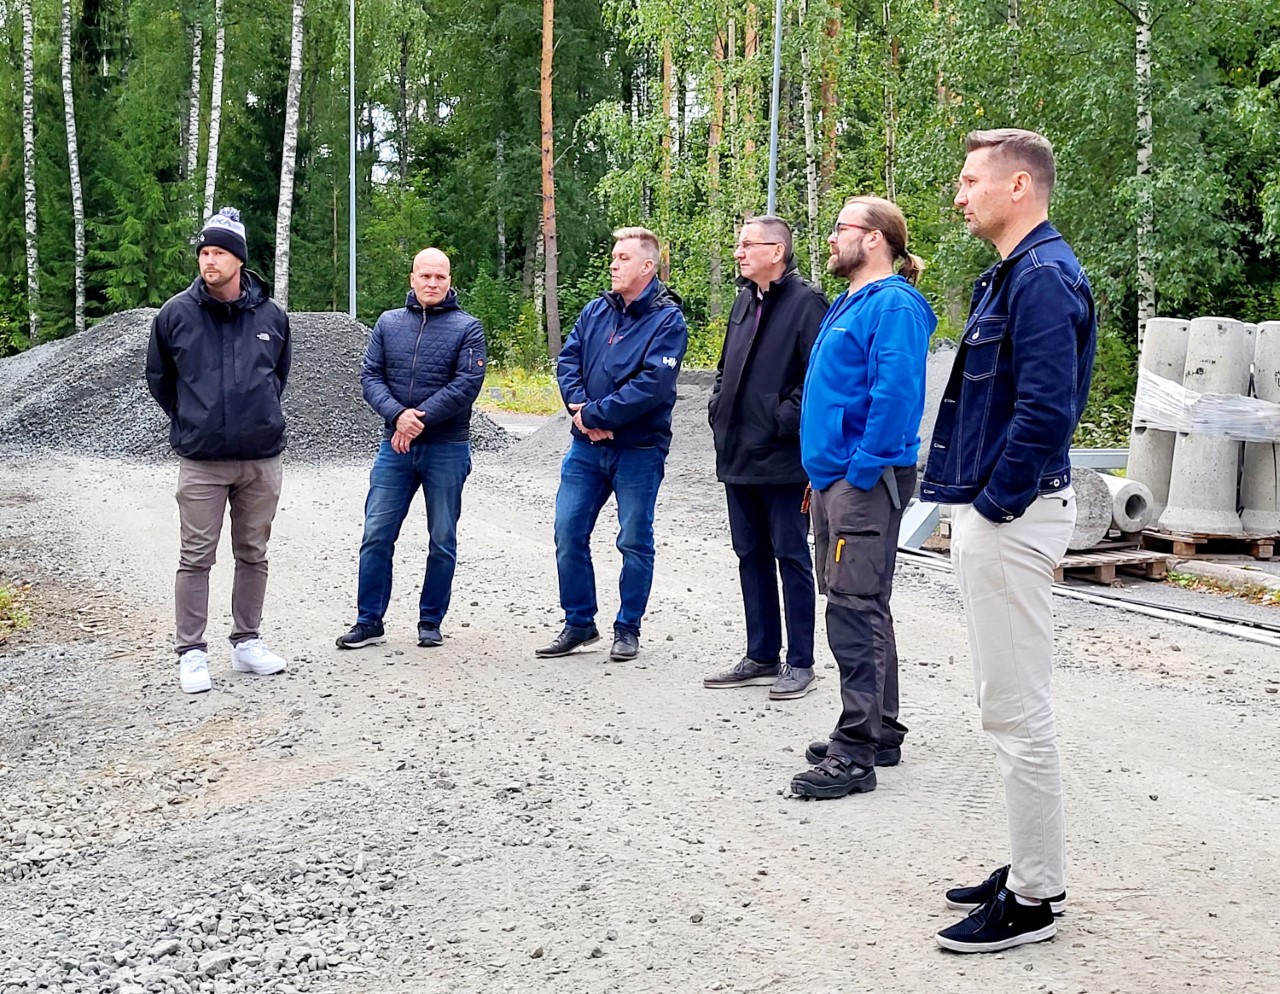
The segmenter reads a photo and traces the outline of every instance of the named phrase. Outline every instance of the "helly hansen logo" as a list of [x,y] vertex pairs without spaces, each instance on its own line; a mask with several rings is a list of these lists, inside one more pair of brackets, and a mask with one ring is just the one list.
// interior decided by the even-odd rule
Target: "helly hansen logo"
[[674,357],[668,356],[661,359],[662,363],[670,368],[676,368],[678,364],[678,360]]

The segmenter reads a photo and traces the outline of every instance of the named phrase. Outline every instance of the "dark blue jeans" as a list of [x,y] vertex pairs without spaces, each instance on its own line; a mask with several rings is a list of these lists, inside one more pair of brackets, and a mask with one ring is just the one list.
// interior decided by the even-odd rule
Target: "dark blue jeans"
[[809,517],[801,510],[805,488],[804,483],[775,485],[725,484],[732,547],[738,558],[747,629],[747,656],[760,663],[778,662],[782,645],[782,622],[778,592],[778,579],[780,574],[787,633],[787,665],[797,668],[810,668],[814,665],[815,589],[812,563],[808,543]]
[[373,463],[365,509],[364,535],[360,551],[358,598],[358,624],[381,625],[391,596],[393,555],[401,527],[418,489],[424,491],[429,537],[427,567],[419,603],[419,621],[439,625],[448,609],[456,563],[456,530],[461,511],[462,487],[471,469],[471,454],[469,442],[413,444],[407,454],[394,453],[389,440],[384,440]]
[[614,628],[638,634],[652,585],[654,562],[654,539],[653,524],[657,493],[665,471],[665,453],[655,447],[617,447],[574,439],[562,463],[561,478],[556,500],[555,537],[560,593],[566,624],[584,628],[594,624],[597,608],[595,577],[590,552],[590,539],[599,514],[611,493],[616,497],[620,529],[616,543],[623,560],[619,583],[620,605]]

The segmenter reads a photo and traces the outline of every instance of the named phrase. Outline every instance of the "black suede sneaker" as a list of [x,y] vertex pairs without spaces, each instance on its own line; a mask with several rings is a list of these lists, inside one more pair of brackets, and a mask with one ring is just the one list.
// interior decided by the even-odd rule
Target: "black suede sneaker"
[[[897,746],[878,746],[875,755],[875,767],[892,767],[898,765],[901,760],[901,748]],[[829,745],[829,741],[812,742],[805,750],[805,760],[816,766],[826,757]]]
[[546,646],[535,650],[535,655],[543,658],[564,656],[578,648],[587,646],[599,641],[600,635],[596,626],[580,627],[566,625],[553,642]]
[[433,624],[429,622],[420,622],[418,626],[418,643],[419,647],[437,647],[443,644],[443,639],[438,624]]
[[828,755],[822,762],[805,772],[795,776],[791,784],[791,791],[798,796],[819,799],[832,799],[846,796],[851,793],[870,792],[876,789],[876,776],[874,768],[864,768],[842,757]]
[[630,661],[635,659],[639,651],[639,638],[637,634],[625,630],[615,629],[615,638],[611,649],[609,658],[614,661]]
[[1011,892],[1002,887],[991,900],[971,912],[968,917],[936,934],[936,940],[941,948],[962,953],[997,952],[1024,944],[1048,940],[1056,934],[1056,922],[1048,902],[1042,901],[1034,905],[1022,905]]
[[381,644],[386,641],[383,626],[357,623],[347,632],[336,639],[336,644],[339,649],[356,649],[368,646]]
[[[999,868],[980,884],[974,886],[953,888],[945,892],[947,907],[960,910],[973,910],[989,902],[1006,885],[1010,866],[1006,865]],[[1064,892],[1047,900],[1054,915],[1062,915],[1066,906],[1067,896]]]

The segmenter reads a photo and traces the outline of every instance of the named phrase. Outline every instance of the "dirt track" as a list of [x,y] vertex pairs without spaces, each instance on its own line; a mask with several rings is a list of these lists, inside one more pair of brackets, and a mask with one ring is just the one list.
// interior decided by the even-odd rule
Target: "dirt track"
[[[603,652],[541,662],[531,652],[558,628],[550,525],[555,463],[510,471],[511,455],[480,456],[465,495],[457,582],[443,649],[419,651],[412,637],[426,529],[412,516],[401,544],[386,647],[341,654],[331,642],[351,621],[366,466],[289,467],[274,539],[267,637],[295,661],[279,679],[231,674],[225,655],[231,557],[225,548],[215,569],[210,631],[215,691],[194,699],[179,694],[168,644],[176,531],[173,468],[61,457],[0,461],[0,573],[36,578],[37,627],[0,655],[0,869],[20,857],[12,826],[43,796],[46,822],[78,810],[87,844],[17,880],[0,875],[0,992],[19,991],[43,963],[54,990],[173,990],[147,952],[209,911],[245,924],[263,892],[294,916],[294,931],[268,927],[279,943],[330,945],[327,967],[250,982],[272,943],[246,924],[216,925],[204,950],[229,950],[239,965],[186,990],[486,991],[1069,992],[1279,991],[1280,775],[1280,661],[1270,649],[1061,600],[1057,694],[1068,798],[1071,904],[1054,942],[994,956],[958,957],[935,949],[931,932],[953,920],[940,895],[954,881],[974,882],[1006,857],[1004,810],[991,753],[977,726],[962,619],[950,577],[901,566],[894,600],[903,664],[904,719],[911,728],[901,767],[883,771],[875,794],[808,804],[781,796],[807,742],[828,732],[837,684],[823,649],[821,689],[802,701],[770,706],[765,690],[703,691],[700,676],[742,652],[736,570],[711,489],[666,488],[659,511],[657,580],[638,665],[606,664]],[[111,964],[86,982],[48,965],[95,956],[115,943],[136,988]],[[616,604],[613,536],[604,527],[596,548],[605,621]],[[312,908],[320,900],[352,903],[338,920]]]

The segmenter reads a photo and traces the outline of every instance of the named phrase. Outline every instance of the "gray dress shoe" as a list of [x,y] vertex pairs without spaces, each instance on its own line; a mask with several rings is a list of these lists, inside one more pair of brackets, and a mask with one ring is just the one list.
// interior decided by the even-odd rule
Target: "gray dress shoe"
[[811,667],[791,667],[784,664],[776,680],[772,686],[769,694],[770,700],[789,700],[802,698],[816,688],[816,677]]
[[730,668],[705,677],[703,682],[705,688],[722,689],[762,685],[772,685],[779,676],[779,663],[762,663],[745,656]]

